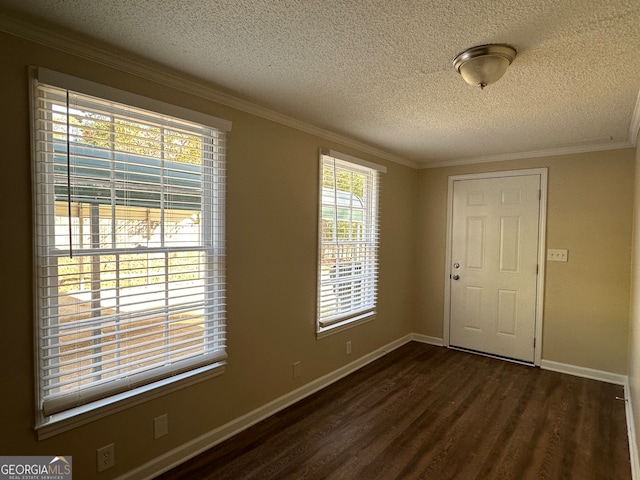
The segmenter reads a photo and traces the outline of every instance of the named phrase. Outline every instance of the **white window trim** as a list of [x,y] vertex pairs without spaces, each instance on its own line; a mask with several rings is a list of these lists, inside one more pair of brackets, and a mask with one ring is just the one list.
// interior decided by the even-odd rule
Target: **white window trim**
[[319,329],[316,334],[316,339],[321,339],[351,328],[373,321],[376,317],[376,311],[370,311],[366,313],[355,317],[348,317],[343,321]]
[[387,173],[387,167],[375,163],[369,162],[353,156],[332,150],[321,149],[320,154],[323,155],[328,156],[348,162],[368,168],[383,173]]
[[[149,384],[88,404],[74,408],[58,414],[51,415],[36,425],[38,440],[43,440],[116,413],[165,395],[169,393],[183,389],[220,375],[225,372],[225,363],[220,363],[209,365]],[[42,415],[36,404],[36,418]]]
[[231,131],[233,122],[175,105],[101,84],[52,70],[42,67],[30,67],[31,77],[39,82],[54,86],[79,92],[84,94],[106,99],[155,112],[201,124],[227,132]]
[[[320,304],[319,289],[321,273],[321,263],[322,227],[322,200],[323,156],[329,157],[373,170],[380,174],[387,172],[387,167],[333,150],[327,149],[320,149],[319,156],[319,193],[318,226],[319,230],[318,235],[318,250],[317,277],[318,287],[315,292],[318,296],[317,302],[318,308],[316,314],[316,338],[320,339],[371,321],[375,319],[377,314],[377,302],[372,308],[365,308],[359,312],[352,312],[330,319],[326,326],[321,324],[319,308]],[[378,178],[376,189],[376,219],[378,230],[377,244],[378,250],[380,245],[379,237],[380,179]],[[379,261],[376,259],[376,266],[379,267]],[[376,285],[376,299],[378,288]]]
[[[148,401],[215,377],[224,373],[226,355],[210,363],[184,372],[179,371],[167,377],[79,406],[44,417],[40,403],[39,362],[34,363],[35,399],[34,405],[35,415],[35,428],[39,441],[48,438]],[[231,131],[232,122],[202,113],[68,75],[41,67],[29,67],[31,132],[35,132],[35,119],[33,115],[35,84],[39,82],[122,103],[193,122],[199,123],[226,132]],[[31,135],[32,156],[36,151],[36,137]],[[34,334],[34,349],[39,349],[39,338]],[[37,262],[33,262],[33,277],[37,278]],[[37,312],[34,318],[36,332],[39,327]],[[34,296],[34,313],[37,311],[37,292]],[[34,205],[37,191],[34,184],[32,191]],[[32,231],[36,232],[36,223],[34,215]],[[37,253],[34,241],[34,258]],[[34,183],[37,176],[33,175]],[[31,165],[35,165],[34,158]]]

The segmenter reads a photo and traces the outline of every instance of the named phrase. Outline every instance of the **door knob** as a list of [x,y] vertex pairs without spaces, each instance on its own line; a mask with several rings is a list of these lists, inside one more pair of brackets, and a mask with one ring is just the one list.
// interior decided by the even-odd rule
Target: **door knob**
[[459,280],[460,276],[456,274],[457,275],[452,275],[451,279],[452,278],[454,280]]

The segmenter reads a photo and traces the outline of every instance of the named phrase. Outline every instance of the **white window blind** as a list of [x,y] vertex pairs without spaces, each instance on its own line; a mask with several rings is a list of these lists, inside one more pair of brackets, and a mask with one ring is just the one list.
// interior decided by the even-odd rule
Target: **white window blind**
[[225,364],[225,130],[211,127],[64,88],[64,77],[55,86],[46,83],[35,79],[32,99],[33,119],[37,345],[39,401],[44,417],[205,366]]
[[323,151],[320,156],[321,173],[319,224],[318,332],[374,315],[377,301],[379,228],[378,222],[379,173],[385,171],[382,167],[332,151]]

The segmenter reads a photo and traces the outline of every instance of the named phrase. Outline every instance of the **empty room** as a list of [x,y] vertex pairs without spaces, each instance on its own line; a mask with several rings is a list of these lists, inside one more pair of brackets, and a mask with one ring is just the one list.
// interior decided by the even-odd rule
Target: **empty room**
[[0,36],[4,186],[0,190],[3,219],[0,283],[1,359],[0,478],[119,479],[541,479],[640,479],[636,433],[640,423],[640,50],[640,6],[637,1],[384,1],[200,0],[141,2],[118,0],[0,0]]

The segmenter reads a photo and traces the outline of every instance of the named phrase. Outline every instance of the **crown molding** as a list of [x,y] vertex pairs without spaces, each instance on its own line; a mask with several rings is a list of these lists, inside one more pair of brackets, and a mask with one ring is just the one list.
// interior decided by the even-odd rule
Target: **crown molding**
[[307,123],[221,91],[209,83],[189,76],[163,65],[155,63],[145,58],[71,32],[60,33],[51,28],[16,17],[0,11],[0,30],[11,35],[121,71],[156,83],[257,116],[286,126],[360,151],[397,164],[416,169],[421,165],[417,163],[341,134]]
[[615,143],[574,146],[514,153],[476,157],[470,157],[429,163],[421,166],[420,169],[436,168],[495,162],[523,159],[539,158],[543,157],[567,155],[600,151],[605,151],[629,148],[634,148],[636,144],[629,142],[615,142]]

